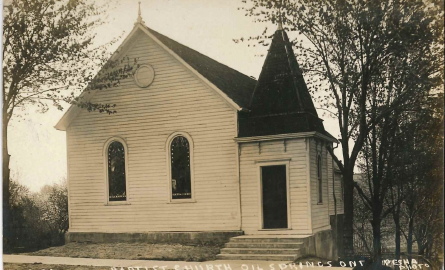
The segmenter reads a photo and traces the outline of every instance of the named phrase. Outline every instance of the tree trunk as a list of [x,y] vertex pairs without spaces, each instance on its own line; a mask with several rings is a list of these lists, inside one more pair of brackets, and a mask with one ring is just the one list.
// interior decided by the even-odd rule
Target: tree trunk
[[353,176],[353,172],[348,172],[343,175],[344,179],[344,208],[343,231],[344,231],[343,238],[343,245],[344,251],[343,253],[346,259],[353,259],[354,254],[353,237],[353,206],[354,202],[353,201],[354,183]]
[[437,255],[434,257],[432,257],[433,245],[433,238],[432,240],[433,235],[429,233],[427,237],[428,239],[425,250],[424,255],[425,257],[431,259],[429,260],[433,260],[437,262]]
[[412,254],[413,238],[413,224],[414,226],[413,222],[414,220],[411,216],[409,219],[408,229],[407,242],[407,251],[408,255],[409,265],[411,265],[412,258]]
[[[401,236],[400,215],[400,203],[398,203],[394,208],[392,212],[393,219],[395,226],[395,258],[396,260],[400,260],[401,246]],[[398,202],[400,195],[400,188],[398,184],[397,186],[397,194],[396,198]],[[395,269],[398,270],[400,266],[395,266]],[[394,205],[394,198],[392,198],[392,202]]]
[[400,221],[400,217],[397,215],[399,214],[394,214],[395,232],[395,259],[399,260],[400,258],[401,239],[401,232]]
[[416,232],[415,236],[418,247],[418,255],[420,256],[424,256],[425,254],[425,250],[427,246],[427,243],[428,239],[427,239],[425,234],[426,230],[426,225],[422,224],[418,225],[417,224]]
[[425,255],[425,251],[426,247],[427,246],[423,245],[421,241],[417,241],[418,247],[418,254],[419,256],[423,256]]
[[5,251],[9,251],[11,243],[11,231],[10,208],[10,193],[9,189],[10,185],[10,171],[9,166],[10,156],[8,152],[8,142],[7,138],[8,126],[8,122],[7,114],[5,110],[3,110],[2,122],[3,150],[2,154],[3,160],[3,168],[2,166],[3,172],[3,202],[2,200],[3,206],[3,247]]
[[376,213],[372,214],[374,215],[372,222],[373,232],[373,261],[379,265],[380,265],[381,259],[381,224],[380,213]]

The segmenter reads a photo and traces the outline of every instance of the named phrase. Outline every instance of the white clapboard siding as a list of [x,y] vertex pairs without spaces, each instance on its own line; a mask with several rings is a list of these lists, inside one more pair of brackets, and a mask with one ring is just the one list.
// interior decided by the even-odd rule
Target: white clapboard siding
[[[239,210],[237,166],[237,146],[233,139],[236,134],[236,111],[218,94],[145,34],[140,32],[133,45],[126,53],[131,59],[138,57],[140,64],[150,64],[155,70],[154,82],[147,88],[139,88],[131,78],[123,81],[120,86],[97,92],[91,102],[117,104],[117,114],[109,115],[82,111],[67,129],[67,137],[69,186],[70,232],[118,232],[239,230]],[[192,137],[194,145],[194,197],[197,202],[187,203],[169,203],[166,142],[169,135],[177,131],[186,132]],[[128,200],[130,204],[122,205],[106,205],[106,190],[104,144],[112,136],[117,136],[125,140],[128,150],[127,163]]]
[[[330,160],[324,142],[318,140],[310,139],[310,164],[311,192],[312,228],[314,232],[325,229],[330,225],[329,218],[329,213],[328,176],[329,165]],[[321,155],[322,165],[322,203],[319,203],[318,200],[317,158],[319,154]]]
[[261,142],[260,147],[257,142],[240,144],[241,149],[240,154],[240,171],[242,228],[246,234],[270,234],[270,231],[261,231],[261,222],[260,185],[259,164],[254,161],[268,162],[267,160],[273,161],[281,159],[283,160],[290,159],[289,170],[290,179],[289,180],[291,230],[273,231],[274,234],[307,234],[309,230],[308,200],[307,196],[308,192],[307,188],[307,155],[305,139],[294,139],[286,141],[285,145],[283,140],[267,142]]
[[[336,213],[339,214],[343,214],[344,212],[344,207],[343,196],[341,188],[341,184],[342,178],[341,173],[337,171],[333,171],[334,179],[330,179],[329,187],[330,191],[330,200],[329,215],[335,215],[334,202],[333,189],[335,190],[336,208]],[[334,187],[333,185],[334,182]]]

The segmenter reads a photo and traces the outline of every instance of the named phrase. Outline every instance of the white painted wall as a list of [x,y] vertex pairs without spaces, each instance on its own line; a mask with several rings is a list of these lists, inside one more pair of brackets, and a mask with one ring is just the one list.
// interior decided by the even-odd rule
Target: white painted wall
[[[342,193],[341,188],[341,177],[342,177],[340,172],[333,172],[334,178],[334,179],[331,178],[332,176],[329,178],[329,194],[330,198],[329,205],[329,215],[335,215],[334,203],[334,199],[333,190],[335,190],[336,206],[337,214],[343,214],[344,212],[344,205]],[[333,184],[334,182],[334,186],[333,188]]]
[[[329,214],[329,204],[330,202],[328,192],[328,188],[329,176],[331,176],[332,170],[332,163],[331,158],[325,147],[326,143],[320,140],[314,139],[310,139],[310,168],[311,190],[311,206],[312,228],[314,232],[315,232],[331,228],[330,227]],[[317,156],[320,154],[321,155],[322,165],[322,193],[323,199],[321,204],[318,201]]]
[[[308,196],[308,185],[307,168],[308,154],[305,138],[286,140],[286,143],[282,140],[271,141],[258,143],[259,142],[240,143],[240,175],[241,195],[242,229],[247,234],[310,234],[310,227]],[[289,174],[290,216],[291,230],[261,230],[261,215],[260,175],[258,166],[269,162],[289,162]]]
[[[233,139],[236,135],[236,111],[232,108],[217,94],[145,34],[141,34],[128,52],[129,58],[139,57],[139,63],[148,63],[153,66],[156,74],[153,84],[147,88],[139,88],[132,79],[127,79],[118,87],[98,92],[91,102],[117,103],[118,114],[110,115],[82,111],[67,129],[67,141],[69,188],[70,232],[118,232],[239,230],[239,210],[237,166],[237,146]],[[177,131],[187,132],[194,140],[194,203],[168,203],[169,199],[167,172],[167,155],[165,147],[168,136]],[[106,205],[105,158],[103,154],[104,143],[112,136],[119,136],[126,141],[128,149],[128,169],[127,176],[129,205]]]

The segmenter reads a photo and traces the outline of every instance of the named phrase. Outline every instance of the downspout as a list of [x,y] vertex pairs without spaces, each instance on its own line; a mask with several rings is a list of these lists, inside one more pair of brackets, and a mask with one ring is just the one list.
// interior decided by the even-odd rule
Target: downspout
[[[237,142],[236,143],[237,147],[236,148],[237,153],[236,154],[237,171],[238,185],[238,196],[239,224],[239,230],[242,231],[242,215],[241,196],[241,187],[240,168],[240,163],[241,147],[241,143]],[[238,136],[239,125],[238,112],[235,112],[235,122],[236,124],[235,137],[239,137]]]
[[[333,172],[332,173],[332,183],[333,191],[332,189],[333,194],[334,204],[335,225],[335,241],[337,252],[337,258],[338,256],[338,222],[337,207],[337,203],[335,191],[335,162],[333,158],[331,159]],[[337,148],[338,146],[338,142],[336,147],[333,147],[333,150]]]
[[337,203],[335,191],[335,175],[334,164],[334,160],[332,159],[333,172],[332,173],[332,185],[333,189],[332,194],[333,192],[334,206],[335,224],[336,231],[335,236],[335,240],[337,244],[337,236],[338,226],[337,209]]
[[311,235],[312,235],[313,231],[312,224],[312,208],[311,185],[310,156],[310,146],[311,148],[310,142],[310,138],[306,137],[305,139],[306,155],[306,176],[307,196],[307,203],[308,209],[307,207],[308,215],[307,224],[308,228],[307,228]]
[[240,216],[239,221],[239,226],[240,232],[242,229],[242,214],[241,197],[241,186],[240,169],[240,162],[241,148],[241,144],[237,143],[238,147],[237,152],[238,173],[238,192],[239,208],[239,212]]

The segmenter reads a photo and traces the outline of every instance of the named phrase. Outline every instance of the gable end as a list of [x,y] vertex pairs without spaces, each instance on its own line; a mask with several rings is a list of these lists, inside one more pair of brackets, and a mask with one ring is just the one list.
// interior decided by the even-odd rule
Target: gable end
[[[247,106],[249,99],[257,81],[249,77],[218,62],[165,36],[139,23],[133,29],[114,54],[111,59],[116,59],[124,53],[129,46],[134,35],[140,30],[147,35],[182,64],[196,76],[218,94],[229,106],[237,111],[243,111]],[[81,111],[81,108],[71,104],[71,106],[54,127],[58,130],[66,131],[66,129]],[[97,91],[82,92],[81,96],[86,102],[91,101]]]

